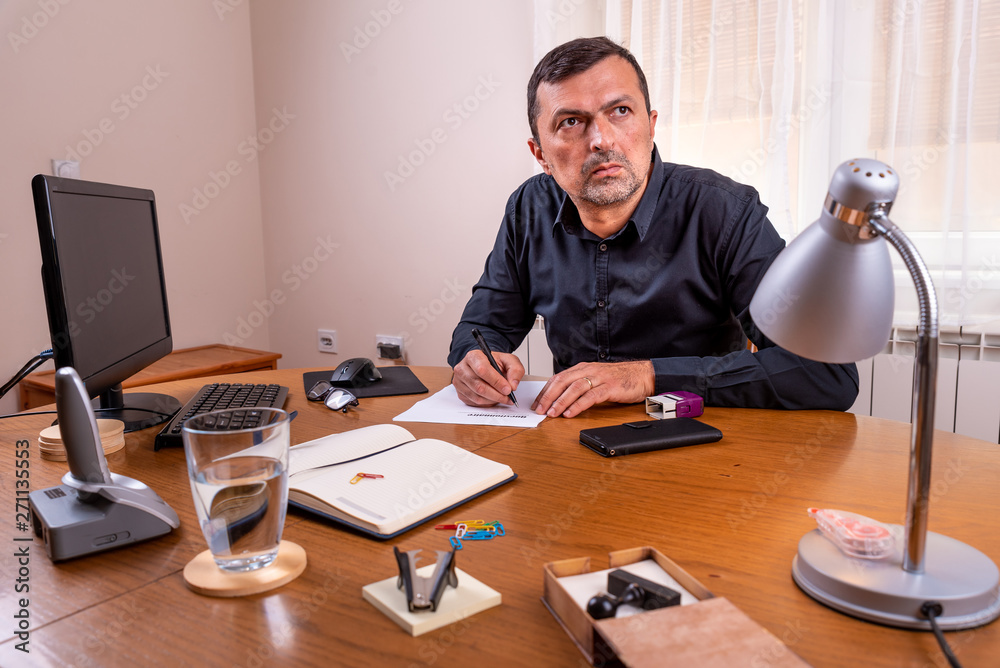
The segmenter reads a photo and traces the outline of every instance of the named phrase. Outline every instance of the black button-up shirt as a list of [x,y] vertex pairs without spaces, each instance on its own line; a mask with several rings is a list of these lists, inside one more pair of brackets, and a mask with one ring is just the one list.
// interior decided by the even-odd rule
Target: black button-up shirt
[[[628,223],[617,233],[603,240],[583,227],[575,205],[549,174],[532,177],[511,195],[495,245],[453,336],[449,361],[453,367],[476,345],[469,330],[477,326],[494,350],[514,351],[532,327],[536,313],[544,316],[547,339],[557,372],[584,361],[653,360],[657,392],[684,390],[702,395],[710,406],[849,409],[858,391],[858,377],[855,365],[831,365],[806,360],[774,345],[757,330],[749,316],[749,304],[760,279],[784,243],[766,217],[767,210],[753,189],[708,170],[662,162],[654,147],[652,172],[643,196]],[[746,349],[747,337],[760,348],[755,354]]]

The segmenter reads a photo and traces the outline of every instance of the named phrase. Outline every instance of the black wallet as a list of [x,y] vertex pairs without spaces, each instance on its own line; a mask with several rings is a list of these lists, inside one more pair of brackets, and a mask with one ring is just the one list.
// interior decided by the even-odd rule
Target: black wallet
[[723,436],[722,432],[716,428],[691,418],[680,418],[632,422],[619,425],[581,430],[579,442],[605,457],[617,456],[719,441]]

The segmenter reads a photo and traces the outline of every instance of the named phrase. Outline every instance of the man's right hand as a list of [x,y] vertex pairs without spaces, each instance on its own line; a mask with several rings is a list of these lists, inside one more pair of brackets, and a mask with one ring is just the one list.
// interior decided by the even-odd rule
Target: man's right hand
[[503,375],[499,374],[490,364],[486,356],[481,350],[473,349],[454,367],[453,384],[460,399],[469,406],[486,407],[501,403],[510,404],[509,394],[515,390],[525,372],[523,365],[515,355],[509,353],[493,352],[494,359],[503,371]]

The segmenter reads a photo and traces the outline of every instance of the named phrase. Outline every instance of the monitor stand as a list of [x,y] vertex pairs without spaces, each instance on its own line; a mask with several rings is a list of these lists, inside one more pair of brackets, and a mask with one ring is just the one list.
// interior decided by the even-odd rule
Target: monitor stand
[[93,403],[97,418],[120,420],[125,424],[125,432],[136,431],[167,422],[181,407],[181,403],[172,396],[158,393],[123,393],[121,383],[101,394]]

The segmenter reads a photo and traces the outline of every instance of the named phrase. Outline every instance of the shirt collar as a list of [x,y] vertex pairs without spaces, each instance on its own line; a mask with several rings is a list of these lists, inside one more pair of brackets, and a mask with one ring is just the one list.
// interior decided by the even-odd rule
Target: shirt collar
[[[635,227],[640,240],[643,239],[651,223],[659,199],[664,168],[656,147],[654,143],[651,159],[653,167],[645,187],[645,191],[629,221]],[[553,234],[557,226],[562,226],[567,233],[578,234],[585,230],[582,225],[577,208],[567,194],[563,190],[561,204],[553,225]]]

